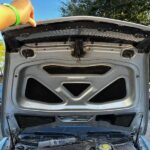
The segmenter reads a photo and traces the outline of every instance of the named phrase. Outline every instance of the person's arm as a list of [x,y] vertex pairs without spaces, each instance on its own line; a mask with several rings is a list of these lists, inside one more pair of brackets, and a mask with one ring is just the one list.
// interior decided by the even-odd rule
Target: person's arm
[[[15,0],[10,4],[13,6],[17,9],[20,15],[21,23],[21,24],[25,24],[28,23],[32,25],[34,28],[36,25],[36,23],[34,19],[34,10],[32,5],[30,1],[31,0]],[[6,6],[2,5],[0,5],[0,30],[2,30],[10,26],[15,24],[16,20],[16,16],[13,10],[10,8]]]

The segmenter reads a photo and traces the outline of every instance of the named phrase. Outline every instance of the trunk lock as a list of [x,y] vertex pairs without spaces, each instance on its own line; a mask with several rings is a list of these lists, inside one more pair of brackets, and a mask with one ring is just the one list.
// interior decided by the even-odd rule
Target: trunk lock
[[72,52],[72,56],[78,58],[80,58],[84,56],[85,54],[83,43],[83,40],[81,39],[76,39],[72,46],[73,46],[74,51]]

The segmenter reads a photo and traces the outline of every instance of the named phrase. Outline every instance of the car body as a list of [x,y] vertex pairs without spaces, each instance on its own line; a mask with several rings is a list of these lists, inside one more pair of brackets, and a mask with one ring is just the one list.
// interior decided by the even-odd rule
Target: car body
[[82,16],[83,17],[68,17],[39,23],[35,29],[28,26],[13,27],[3,32],[4,39],[6,44],[6,59],[2,112],[2,131],[5,138],[2,142],[2,149],[34,149],[56,150],[63,149],[82,149],[88,150],[92,149],[135,150],[150,150],[150,145],[144,137],[147,128],[148,120],[148,77],[149,55],[150,43],[149,45],[150,28],[145,26],[106,18]]
[[148,84],[149,86],[148,94],[149,98],[149,110],[150,108],[150,83]]
[[2,82],[0,85],[0,106],[2,102]]

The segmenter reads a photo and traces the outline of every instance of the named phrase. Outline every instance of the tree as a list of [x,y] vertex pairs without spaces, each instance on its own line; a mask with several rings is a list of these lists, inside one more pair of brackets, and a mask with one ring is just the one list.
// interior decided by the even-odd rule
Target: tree
[[122,20],[138,23],[148,25],[150,25],[150,2],[145,0],[70,0],[67,2],[62,4],[61,10],[62,16],[77,16],[81,15],[96,16],[104,17]]

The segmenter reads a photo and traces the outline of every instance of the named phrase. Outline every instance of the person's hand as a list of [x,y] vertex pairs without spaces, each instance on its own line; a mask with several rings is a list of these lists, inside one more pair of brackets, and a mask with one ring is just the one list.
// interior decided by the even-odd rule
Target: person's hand
[[34,19],[34,9],[32,5],[30,0],[15,0],[10,4],[12,5],[19,11],[21,19],[21,24],[25,24],[29,23],[31,26],[36,27],[36,23]]

